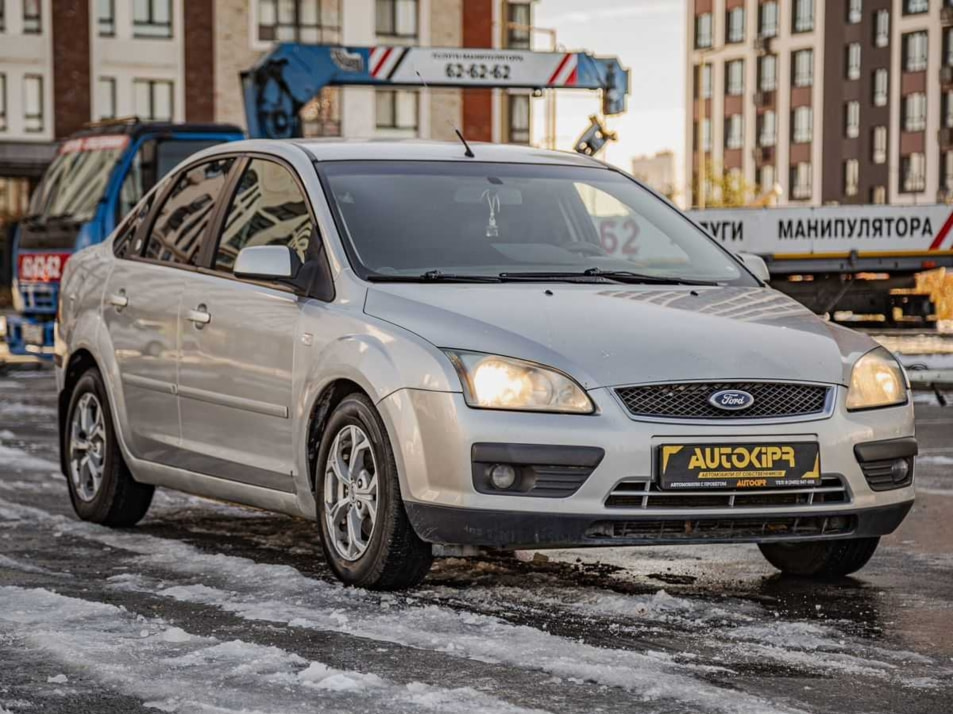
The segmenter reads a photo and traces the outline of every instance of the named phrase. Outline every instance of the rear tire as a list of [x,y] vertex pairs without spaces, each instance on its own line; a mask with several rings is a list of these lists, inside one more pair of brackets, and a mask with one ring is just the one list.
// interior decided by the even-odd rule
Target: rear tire
[[420,583],[429,571],[433,559],[431,546],[419,538],[408,520],[401,497],[396,462],[383,424],[371,401],[362,394],[355,393],[345,397],[332,414],[323,433],[316,464],[315,491],[318,524],[324,553],[331,570],[345,584],[376,590],[398,590],[413,587]]
[[105,386],[98,370],[90,367],[79,379],[70,398],[64,430],[61,439],[64,452],[70,498],[75,512],[82,520],[113,527],[128,527],[136,524],[148,511],[154,492],[154,486],[135,482],[121,454]]
[[816,578],[834,578],[846,576],[859,570],[866,565],[878,547],[879,537],[797,543],[770,543],[758,544],[762,554],[775,568],[788,575]]

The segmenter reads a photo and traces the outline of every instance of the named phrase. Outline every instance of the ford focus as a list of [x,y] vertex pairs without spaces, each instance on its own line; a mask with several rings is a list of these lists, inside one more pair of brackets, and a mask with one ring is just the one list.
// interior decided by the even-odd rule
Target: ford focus
[[731,254],[666,201],[628,176],[589,157],[512,146],[474,145],[472,158],[456,143],[249,141],[215,147],[191,157],[142,199],[105,243],[82,251],[67,264],[61,295],[56,351],[62,467],[78,517],[110,526],[131,526],[146,514],[156,485],[315,520],[329,568],[345,583],[377,589],[409,588],[424,579],[435,554],[468,553],[480,549],[755,543],[774,568],[801,577],[839,577],[861,568],[912,507],[916,443],[907,376],[892,355],[868,337],[824,321],[768,285],[765,264],[756,256]]

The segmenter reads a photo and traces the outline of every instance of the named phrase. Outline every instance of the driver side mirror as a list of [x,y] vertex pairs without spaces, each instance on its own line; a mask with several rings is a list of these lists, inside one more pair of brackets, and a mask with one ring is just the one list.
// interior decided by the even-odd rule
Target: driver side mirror
[[741,252],[736,255],[744,264],[757,278],[763,282],[768,283],[771,278],[770,272],[764,260],[759,255]]
[[296,252],[289,247],[284,245],[272,246],[246,246],[239,253],[235,261],[233,273],[236,277],[254,280],[273,281],[293,284],[302,266],[301,260]]

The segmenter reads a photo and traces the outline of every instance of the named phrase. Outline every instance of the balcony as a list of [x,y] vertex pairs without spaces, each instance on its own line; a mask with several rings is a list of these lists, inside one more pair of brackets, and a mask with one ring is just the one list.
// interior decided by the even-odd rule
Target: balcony
[[949,26],[953,26],[953,6],[942,6],[940,15],[941,25],[945,27]]
[[757,165],[770,164],[774,162],[775,156],[775,146],[756,146],[753,150],[753,157]]
[[941,149],[946,150],[953,148],[953,128],[947,127],[943,127],[938,130],[938,142]]
[[771,52],[771,46],[773,41],[773,37],[760,35],[755,38],[753,44],[755,51],[756,51],[762,54],[767,54]]

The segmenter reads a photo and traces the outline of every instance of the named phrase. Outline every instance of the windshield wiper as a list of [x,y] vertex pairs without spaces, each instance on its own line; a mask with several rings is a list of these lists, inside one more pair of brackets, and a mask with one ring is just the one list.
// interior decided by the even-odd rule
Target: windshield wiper
[[421,274],[413,275],[388,274],[374,273],[369,274],[366,279],[371,282],[446,282],[469,283],[500,283],[502,278],[497,276],[445,273],[439,270],[431,270]]
[[598,268],[590,268],[579,272],[510,272],[500,273],[499,277],[504,280],[556,280],[577,281],[589,278],[603,279],[617,282],[642,284],[715,286],[716,282],[642,274],[624,270],[605,270]]

